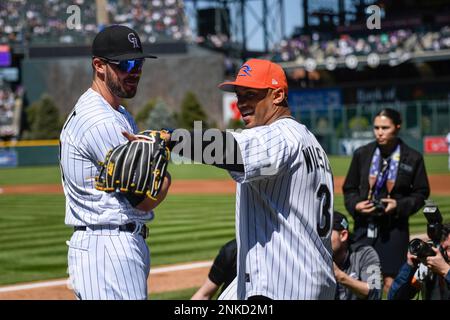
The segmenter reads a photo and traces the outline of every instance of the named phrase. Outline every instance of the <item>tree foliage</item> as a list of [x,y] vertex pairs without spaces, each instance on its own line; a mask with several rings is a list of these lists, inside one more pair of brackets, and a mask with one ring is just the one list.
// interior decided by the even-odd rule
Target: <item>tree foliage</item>
[[158,99],[156,103],[150,112],[147,119],[145,123],[147,129],[151,129],[158,130],[164,128],[174,128],[176,124],[174,118],[172,114],[169,110],[166,104],[162,99]]
[[136,115],[135,118],[136,123],[140,131],[141,130],[145,130],[149,128],[145,126],[148,118],[151,112],[154,108],[156,104],[156,99],[151,99],[142,107]]
[[182,102],[180,114],[177,114],[177,118],[178,126],[185,129],[192,130],[194,127],[194,121],[202,121],[203,128],[207,128],[208,124],[207,122],[208,118],[204,110],[200,104],[195,94],[191,92],[187,92]]
[[366,117],[360,116],[356,116],[352,118],[351,118],[349,122],[349,129],[353,131],[367,131],[369,128],[369,121]]
[[59,110],[50,96],[44,94],[41,99],[33,103],[31,106],[26,109],[27,121],[27,126],[28,130],[25,131],[23,135],[23,139],[58,139],[62,125],[59,114]]

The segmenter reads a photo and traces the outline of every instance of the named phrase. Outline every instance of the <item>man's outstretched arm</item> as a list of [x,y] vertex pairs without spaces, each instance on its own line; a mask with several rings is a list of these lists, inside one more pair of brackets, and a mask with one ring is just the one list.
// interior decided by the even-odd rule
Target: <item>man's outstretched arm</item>
[[[182,135],[178,137],[168,133],[165,137],[165,139],[171,152],[194,161],[215,166],[229,171],[244,172],[244,167],[240,148],[235,138],[231,133],[217,129],[209,129],[208,132],[213,133],[210,141],[204,139],[205,131],[190,131],[184,130]],[[123,131],[123,135],[130,141],[138,139],[136,136]],[[197,142],[201,138],[201,143]]]

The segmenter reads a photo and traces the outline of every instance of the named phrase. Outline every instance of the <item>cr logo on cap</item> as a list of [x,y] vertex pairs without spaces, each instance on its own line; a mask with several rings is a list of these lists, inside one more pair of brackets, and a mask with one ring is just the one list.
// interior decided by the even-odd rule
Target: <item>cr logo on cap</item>
[[133,44],[133,48],[140,48],[138,42],[137,38],[134,33],[129,33],[128,36],[128,40]]
[[240,71],[244,73],[245,74],[239,73],[238,76],[251,76],[250,71],[252,71],[251,67],[247,64],[245,64],[241,67]]

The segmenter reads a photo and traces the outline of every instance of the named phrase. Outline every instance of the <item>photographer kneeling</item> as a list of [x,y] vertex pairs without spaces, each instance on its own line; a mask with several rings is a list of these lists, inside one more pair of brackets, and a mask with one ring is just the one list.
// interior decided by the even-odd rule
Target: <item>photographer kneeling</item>
[[350,239],[349,224],[345,216],[341,212],[334,211],[332,238],[331,236],[333,255],[335,276],[337,283],[335,300],[355,300],[360,299],[377,300],[381,299],[382,291],[382,281],[379,258],[377,253],[371,246],[367,246],[360,243],[355,243]]
[[[433,247],[417,239],[411,241],[410,249],[407,254],[407,261],[402,267],[398,275],[395,279],[388,294],[388,299],[393,300],[403,300],[412,299],[417,293],[421,292],[423,300],[450,300],[450,263],[448,257],[450,254],[450,223],[442,224],[442,235],[440,241],[439,248]],[[418,256],[411,254],[411,248]],[[435,253],[428,252],[430,248]]]

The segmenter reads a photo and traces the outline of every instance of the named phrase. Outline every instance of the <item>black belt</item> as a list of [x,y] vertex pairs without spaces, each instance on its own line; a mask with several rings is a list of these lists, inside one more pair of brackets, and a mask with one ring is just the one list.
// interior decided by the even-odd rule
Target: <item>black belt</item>
[[[129,232],[133,232],[135,231],[137,227],[136,223],[132,222],[124,225],[120,225],[119,228],[120,231]],[[147,238],[148,234],[148,229],[146,225],[144,224],[143,223],[141,229],[138,234],[142,236],[145,240]],[[113,226],[103,226],[96,225],[89,227],[92,229],[101,229],[102,227],[111,229],[115,227]],[[86,231],[87,227],[85,226],[74,226],[74,231]]]

